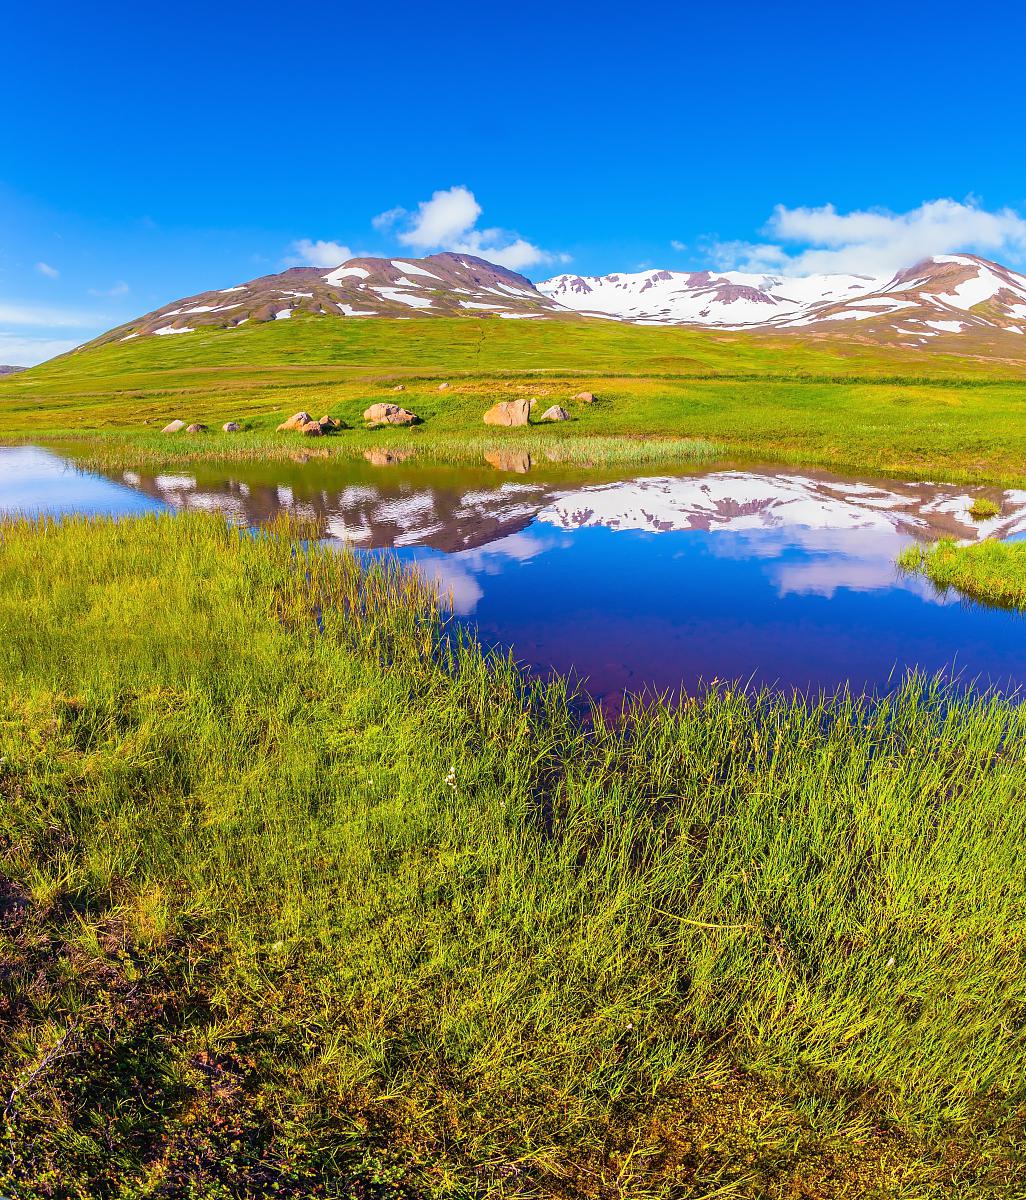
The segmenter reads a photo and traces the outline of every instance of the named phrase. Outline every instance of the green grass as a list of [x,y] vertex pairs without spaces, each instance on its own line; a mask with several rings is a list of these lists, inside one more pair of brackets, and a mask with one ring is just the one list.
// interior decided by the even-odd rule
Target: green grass
[[991,539],[972,544],[961,544],[952,539],[942,539],[928,546],[915,545],[906,549],[898,558],[899,566],[910,573],[918,573],[927,577],[941,590],[953,589],[967,597],[987,604],[1014,609],[1026,609],[1026,544],[1019,542],[1002,542]]
[[[472,459],[501,440],[590,459],[597,444],[631,461],[669,457],[660,441],[709,443],[735,455],[913,476],[942,475],[955,480],[1026,483],[1026,364],[992,357],[951,357],[825,338],[769,337],[706,330],[637,328],[604,321],[560,323],[477,320],[340,321],[311,317],[240,328],[90,348],[0,381],[0,438],[57,442],[88,438],[100,460],[126,462],[136,453],[148,461],[292,452],[296,438],[273,434],[276,423],[298,409],[336,414],[359,426],[361,412],[372,400],[399,399],[425,419],[416,430],[369,433],[357,428],[331,439],[330,453],[358,453],[373,445],[412,446],[425,456]],[[537,395],[543,406],[564,403],[575,419],[563,424],[497,433],[486,431],[480,416],[496,399]],[[178,416],[217,428],[230,418],[250,422],[250,434],[163,439],[154,431]],[[595,406],[572,404],[570,397],[585,388],[600,397]],[[407,391],[391,394],[400,379]]]
[[975,520],[984,520],[992,518],[1000,514],[1000,505],[985,497],[976,497],[969,509],[970,516]]
[[208,514],[0,526],[0,985],[0,1188],[25,1200],[54,1197],[345,1195],[369,1197],[932,1197],[1021,1196],[1026,858],[1024,711],[994,699],[961,699],[912,682],[891,699],[802,701],[723,688],[675,706],[631,710],[618,722],[577,720],[563,684],[541,685],[471,645],[446,649],[436,600],[409,576],[302,542],[303,529],[280,524],[272,536],[240,534]]

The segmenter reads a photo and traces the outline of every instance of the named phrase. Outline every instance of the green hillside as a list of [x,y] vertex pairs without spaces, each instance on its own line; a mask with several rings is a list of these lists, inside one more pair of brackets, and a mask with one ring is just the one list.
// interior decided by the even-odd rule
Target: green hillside
[[[358,425],[363,408],[404,381],[403,403],[424,418],[417,429],[373,437],[453,456],[478,454],[485,432],[480,415],[494,400],[517,394],[565,404],[583,387],[599,395],[596,406],[570,406],[575,420],[563,426],[506,431],[523,444],[574,443],[578,448],[594,437],[621,439],[697,438],[718,443],[734,453],[905,473],[925,472],[984,479],[1021,480],[1026,460],[1026,363],[994,358],[962,358],[824,337],[773,337],[683,328],[641,328],[603,321],[572,323],[483,319],[336,320],[299,316],[289,321],[89,347],[0,382],[0,437],[50,440],[88,437],[96,454],[134,451],[148,457],[217,456],[267,452],[283,444],[272,432],[283,415],[301,408],[332,412]],[[172,441],[155,437],[154,430],[176,416],[217,426],[230,418],[249,422],[251,433]],[[361,431],[331,439],[332,454],[364,448],[369,436]]]

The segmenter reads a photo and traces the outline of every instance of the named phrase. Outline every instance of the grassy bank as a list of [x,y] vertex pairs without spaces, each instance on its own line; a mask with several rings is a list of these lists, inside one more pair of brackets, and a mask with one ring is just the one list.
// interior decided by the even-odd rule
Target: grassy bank
[[915,545],[908,548],[899,556],[898,563],[905,571],[925,575],[940,589],[954,589],[966,597],[1000,607],[1026,609],[1026,544],[1019,542],[1001,542],[989,539],[973,544],[961,544],[952,539],[943,539],[929,546]]
[[0,527],[0,809],[2,1001],[0,1183],[19,1197],[248,1196],[937,1197],[1020,1196],[1023,1028],[1026,740],[1019,708],[932,694],[915,684],[880,704],[842,698],[812,706],[728,690],[585,729],[572,718],[563,686],[540,686],[470,646],[443,650],[434,600],[408,577],[320,549],[303,550],[295,527],[253,538],[206,515]]
[[[425,419],[416,430],[370,434],[356,428],[332,439],[331,453],[348,454],[378,445],[413,447],[426,456],[472,459],[501,441],[590,459],[597,443],[635,460],[669,457],[656,441],[711,443],[734,455],[906,475],[937,475],[969,481],[1026,482],[1026,364],[990,358],[961,358],[819,338],[768,338],[742,333],[629,327],[610,322],[560,323],[473,320],[341,321],[309,318],[88,349],[0,381],[0,437],[42,441],[89,440],[100,457],[149,461],[291,452],[273,432],[282,417],[300,409],[341,416],[356,427],[369,402],[398,399]],[[566,405],[574,420],[561,425],[503,432],[486,432],[480,417],[494,401],[520,396]],[[249,434],[163,439],[155,432],[176,416],[218,428],[228,419],[248,422]],[[571,397],[586,388],[600,397],[595,406],[573,404]]]

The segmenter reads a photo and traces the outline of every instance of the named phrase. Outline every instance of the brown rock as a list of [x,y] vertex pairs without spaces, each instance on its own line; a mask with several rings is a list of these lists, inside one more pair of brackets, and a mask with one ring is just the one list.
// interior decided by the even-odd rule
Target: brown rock
[[179,419],[177,419],[172,421],[161,430],[165,434],[171,434],[179,432],[186,428],[186,422]]
[[196,434],[205,432],[209,429],[206,425],[199,423],[194,423],[187,426],[185,432],[189,434]]
[[300,427],[299,432],[305,436],[316,437],[324,436],[324,430],[319,422],[315,421],[309,421]]
[[438,385],[438,391],[442,391],[447,390],[450,386],[448,382],[443,382]]
[[542,421],[565,421],[570,419],[570,415],[565,409],[555,404],[545,411],[539,419]]
[[325,433],[342,428],[342,421],[327,415],[320,417],[318,423]]
[[229,421],[222,426],[222,431],[228,433],[239,432],[243,430],[243,425],[234,421]]
[[389,403],[375,403],[363,412],[364,419],[373,427],[384,425],[410,425],[418,422],[419,418],[416,414],[397,405]]
[[586,403],[594,403],[595,397],[593,393],[588,391],[582,391],[574,396],[573,399],[579,402]]
[[396,392],[400,392],[405,391],[405,386],[401,384],[397,384],[399,385],[394,386],[392,390]]
[[391,450],[383,448],[372,448],[364,451],[364,458],[374,466],[385,466],[403,462],[412,457],[412,451]]
[[305,425],[310,423],[313,419],[311,415],[305,411],[301,411],[296,413],[277,427],[277,432],[298,431]]
[[530,470],[532,463],[530,454],[524,451],[508,450],[491,451],[485,455],[485,461],[500,471],[519,473],[526,473]]
[[484,414],[483,419],[485,424],[505,427],[524,426],[529,423],[530,405],[528,400],[517,400],[500,402],[495,405]]

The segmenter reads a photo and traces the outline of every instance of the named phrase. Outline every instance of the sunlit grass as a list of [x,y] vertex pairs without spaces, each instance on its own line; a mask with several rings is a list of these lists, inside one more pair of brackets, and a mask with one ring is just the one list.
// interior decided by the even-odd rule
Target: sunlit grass
[[254,537],[203,513],[111,520],[0,526],[0,846],[4,883],[2,1093],[17,1093],[6,1115],[0,1181],[16,1196],[316,1194],[331,1177],[342,1194],[535,1197],[953,1196],[1016,1194],[1026,943],[1026,758],[1022,710],[993,698],[962,697],[913,681],[879,702],[844,695],[806,702],[724,686],[675,706],[630,707],[622,719],[577,719],[564,683],[541,684],[471,644],[442,640],[438,598],[410,575],[308,543],[305,528],[287,522]]
[[965,596],[985,603],[1009,608],[1026,609],[1026,542],[1005,542],[989,539],[973,544],[962,544],[952,539],[943,539],[928,546],[917,545],[909,547],[899,556],[898,563],[906,572],[923,574],[940,589],[953,589]]
[[[377,436],[434,457],[475,456],[488,433],[480,421],[484,411],[499,399],[537,396],[544,407],[560,403],[572,413],[569,423],[503,433],[502,440],[528,439],[539,446],[624,441],[623,460],[667,456],[629,443],[662,439],[713,444],[734,455],[903,475],[1026,483],[1026,364],[997,358],[946,356],[819,337],[769,337],[733,331],[637,328],[611,322],[567,323],[468,320],[348,321],[298,317],[287,323],[149,339],[80,352],[0,381],[0,437],[52,442],[87,438],[96,441],[97,453],[126,463],[134,450],[153,462],[164,448],[169,460],[291,453],[294,435],[273,435],[281,419],[300,409],[343,417],[353,428],[331,439],[333,455],[362,451],[375,437],[360,430],[362,410],[403,384],[402,402],[424,418],[420,427]],[[173,418],[206,423],[216,432],[229,419],[247,422],[252,433],[161,440],[156,431]],[[597,405],[575,404],[571,398],[584,388],[597,394]]]

